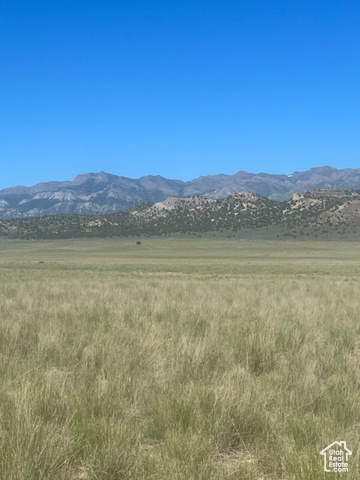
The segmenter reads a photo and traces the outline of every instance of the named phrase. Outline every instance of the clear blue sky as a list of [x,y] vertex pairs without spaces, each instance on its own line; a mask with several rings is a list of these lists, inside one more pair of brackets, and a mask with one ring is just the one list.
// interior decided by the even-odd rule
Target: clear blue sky
[[360,2],[356,0],[190,0],[95,0],[10,0],[0,2],[0,155],[1,167],[0,188],[21,184],[29,185],[42,181],[71,179],[77,174],[103,170],[114,174],[135,177],[150,174],[186,180],[202,175],[221,173],[232,174],[240,170],[255,172],[288,173],[314,166],[329,165],[339,168],[360,166]]

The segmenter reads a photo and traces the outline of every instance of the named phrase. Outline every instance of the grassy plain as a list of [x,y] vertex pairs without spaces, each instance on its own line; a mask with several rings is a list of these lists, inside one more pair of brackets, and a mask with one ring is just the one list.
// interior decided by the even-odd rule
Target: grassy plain
[[[33,242],[0,241],[0,478],[5,480],[195,480],[236,479],[313,480],[329,478],[359,479],[360,399],[360,243],[320,242],[256,242],[197,238],[189,239],[143,239],[141,246],[128,239]],[[320,451],[335,440],[345,441],[352,452],[348,474],[325,474]]]

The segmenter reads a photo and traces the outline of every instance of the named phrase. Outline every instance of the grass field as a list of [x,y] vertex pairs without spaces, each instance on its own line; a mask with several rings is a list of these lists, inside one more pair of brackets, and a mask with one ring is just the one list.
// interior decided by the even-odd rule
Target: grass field
[[[231,239],[192,239],[142,239],[142,245],[136,245],[136,239],[37,242],[1,241],[0,246],[0,480],[121,480],[310,479],[340,478],[359,479],[360,394],[360,243],[322,242],[248,242]],[[325,473],[320,451],[335,440],[346,441],[351,454],[348,474]]]

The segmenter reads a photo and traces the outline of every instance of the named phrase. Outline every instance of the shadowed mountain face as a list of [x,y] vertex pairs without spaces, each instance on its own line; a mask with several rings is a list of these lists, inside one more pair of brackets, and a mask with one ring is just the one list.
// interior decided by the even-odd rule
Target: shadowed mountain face
[[290,199],[294,193],[317,189],[360,189],[360,169],[347,169],[339,170],[329,167],[319,167],[303,172],[295,172],[291,175],[254,174],[242,171],[232,175],[224,175],[204,176],[188,182],[177,180],[170,180],[160,176],[147,176],[136,179],[121,177],[103,172],[78,175],[73,181],[41,183],[32,187],[13,187],[0,191],[0,219],[22,218],[65,214],[102,215],[123,211],[141,204],[160,202],[169,197],[185,197],[193,195],[200,195],[216,199],[221,199],[237,192],[252,192],[270,199],[281,201]]

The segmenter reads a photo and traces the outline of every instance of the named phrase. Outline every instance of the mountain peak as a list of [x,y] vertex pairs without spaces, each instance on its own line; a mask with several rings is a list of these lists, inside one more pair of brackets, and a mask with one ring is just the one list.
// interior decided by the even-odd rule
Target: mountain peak
[[73,184],[80,184],[92,179],[96,180],[109,181],[112,179],[119,178],[115,175],[114,175],[107,173],[103,171],[99,171],[101,172],[94,173],[80,174],[75,177],[73,181]]

